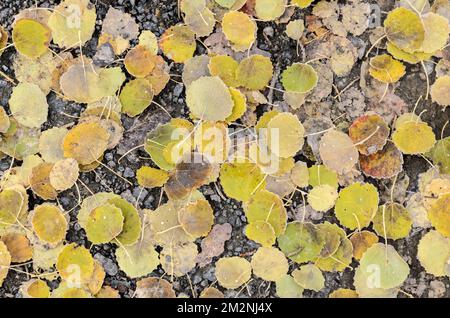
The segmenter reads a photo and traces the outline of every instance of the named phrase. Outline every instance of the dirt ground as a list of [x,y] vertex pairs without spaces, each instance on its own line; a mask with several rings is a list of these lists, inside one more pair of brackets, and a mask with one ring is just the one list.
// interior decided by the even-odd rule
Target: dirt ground
[[[106,169],[101,167],[92,172],[82,174],[81,178],[94,192],[105,191],[112,191],[134,203],[139,198],[140,208],[156,209],[160,195],[160,190],[144,190],[141,194],[135,178],[135,172],[149,157],[143,150],[134,151],[119,163],[118,159],[128,150],[142,143],[147,132],[170,119],[165,112],[156,107],[149,107],[142,115],[134,119],[122,115],[123,126],[126,130],[124,139],[116,149],[106,152],[103,162],[111,168],[130,180],[134,180],[135,185],[129,185]],[[126,11],[135,17],[141,28],[150,30],[159,36],[169,27],[181,21],[177,14],[177,0],[90,0],[96,3],[97,15],[97,27],[94,36],[83,48],[83,53],[91,58],[94,54],[101,27],[101,22],[110,6]],[[413,229],[408,238],[390,242],[411,266],[411,272],[398,297],[406,297],[410,294],[415,297],[450,297],[450,282],[448,278],[437,278],[425,273],[416,257],[418,240],[427,232],[422,229]],[[246,223],[246,219],[240,203],[230,199],[222,200],[214,186],[205,186],[200,188],[215,210],[216,223],[230,223],[233,228],[232,238],[226,242],[224,256],[249,255],[259,246],[247,239],[243,232]],[[258,22],[258,49],[270,52],[273,64],[278,71],[298,60],[295,43],[284,34],[285,26],[274,23],[266,23]],[[117,289],[123,297],[132,297],[135,287],[135,280],[129,279],[119,269],[115,260],[115,246],[110,244],[92,246],[91,252],[103,265],[107,274],[105,283]],[[70,116],[78,116],[85,106],[62,100],[52,93],[48,96],[49,112],[49,119],[44,129],[55,126],[61,126],[74,121]],[[396,92],[412,110],[417,99],[425,90],[423,71],[420,66],[408,66],[407,72]],[[211,264],[201,269],[197,268],[189,273],[193,288],[186,277],[174,281],[175,292],[192,296],[193,292],[197,295],[206,287],[215,281],[214,266]],[[184,99],[184,89],[175,76],[165,89],[155,100],[162,105],[175,117],[185,117],[188,112]],[[60,1],[54,0],[3,0],[0,4],[0,25],[10,28],[13,18],[20,10],[36,4],[40,7],[52,7]],[[305,291],[305,297],[327,297],[330,292],[338,288],[353,288],[353,275],[350,268],[341,273],[325,273],[325,288],[319,292]],[[254,277],[243,291],[224,291],[226,297],[275,297],[275,285]],[[440,136],[443,125],[450,117],[450,107],[444,113],[441,107],[425,102],[419,105],[417,113],[427,109],[422,118],[432,126],[436,135]],[[429,168],[426,161],[418,157],[405,156],[404,171],[399,177],[399,181],[409,177],[408,192],[416,192],[417,176]],[[27,275],[11,270],[0,291],[0,297],[17,297],[17,292],[21,283],[27,280]],[[76,222],[77,209],[70,214],[71,221],[66,240],[90,247],[85,235]],[[3,71],[13,78],[12,63],[15,52],[12,47],[2,54],[0,64]],[[68,210],[77,202],[77,191],[68,190],[60,195],[59,199],[64,208]],[[349,76],[334,81],[337,88],[341,90],[359,76],[360,59]],[[10,83],[0,78],[0,104],[6,107],[12,88]],[[292,217],[303,204],[301,197],[294,196],[292,205],[288,208]],[[392,8],[393,0],[370,1],[379,4],[384,12]],[[326,213],[316,218],[315,222],[326,220],[337,222],[331,213]],[[0,172],[9,168],[10,159],[2,159],[0,163]],[[179,65],[172,65],[170,74],[181,74],[183,68]],[[388,183],[372,182],[382,191],[389,187]],[[365,44],[364,51],[371,47],[366,36],[360,38]],[[31,195],[30,205],[41,202],[39,198]],[[32,271],[32,265],[16,267],[23,271]],[[305,11],[297,10],[294,17],[301,18],[305,15]],[[281,95],[274,91],[274,101],[283,100]],[[161,276],[164,272],[159,268],[151,276]],[[204,53],[204,48],[199,44],[197,54]],[[81,188],[83,197],[89,196],[87,190]],[[56,287],[59,281],[49,282],[51,287]],[[434,82],[434,71],[429,75]],[[306,160],[300,155],[298,159]],[[447,128],[445,135],[450,134]],[[356,267],[356,262],[350,266]]]

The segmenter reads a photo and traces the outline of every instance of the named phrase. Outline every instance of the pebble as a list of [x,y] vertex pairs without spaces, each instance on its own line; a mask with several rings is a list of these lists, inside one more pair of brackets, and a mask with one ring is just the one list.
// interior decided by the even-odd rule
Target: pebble
[[118,267],[115,263],[115,262],[99,253],[98,253],[94,255],[94,258],[99,261],[102,265],[106,273],[111,276],[115,276],[118,272],[119,271]]

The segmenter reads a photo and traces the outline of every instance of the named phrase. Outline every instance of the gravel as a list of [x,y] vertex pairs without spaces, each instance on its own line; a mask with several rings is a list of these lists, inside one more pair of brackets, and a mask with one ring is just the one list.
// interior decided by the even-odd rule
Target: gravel
[[[96,168],[96,173],[91,172],[83,174],[81,178],[94,192],[105,191],[112,191],[119,194],[133,204],[139,204],[141,208],[154,209],[159,205],[160,190],[141,191],[135,180],[135,171],[142,165],[151,165],[148,155],[141,149],[132,152],[118,164],[119,159],[127,150],[142,144],[146,133],[160,124],[171,119],[159,108],[150,107],[145,113],[135,119],[123,116],[122,120],[126,131],[124,138],[117,148],[106,153],[103,162],[109,167],[132,181],[133,185],[128,184],[103,167]],[[148,29],[160,36],[166,28],[179,22],[176,0],[97,0],[96,4],[98,23],[93,39],[86,44],[83,53],[90,57],[94,56],[101,23],[110,5],[130,13],[138,21],[141,28]],[[415,297],[450,297],[450,283],[448,278],[437,278],[425,273],[416,258],[418,241],[426,230],[416,230],[407,238],[394,242],[395,248],[408,262],[411,268],[411,274],[401,289]],[[250,258],[252,253],[258,248],[257,244],[247,239],[243,232],[246,223],[241,204],[231,199],[222,200],[220,195],[214,187],[204,186],[201,190],[213,206],[217,223],[230,223],[233,227],[232,238],[226,242],[224,256],[240,255]],[[277,71],[298,60],[295,43],[284,35],[284,26],[273,23],[259,23],[258,44],[259,49],[269,51]],[[101,262],[106,272],[105,284],[117,289],[123,297],[132,297],[136,280],[127,278],[118,268],[114,255],[116,247],[110,244],[92,246],[91,251],[95,258]],[[50,107],[49,120],[44,128],[70,124],[73,119],[62,113],[77,117],[84,107],[78,104],[61,100],[52,92],[47,99]],[[166,88],[156,99],[158,103],[165,105],[173,117],[184,117],[188,113],[184,100],[183,86],[171,81]],[[54,0],[5,0],[0,3],[0,24],[10,28],[14,16],[22,9],[37,5],[41,7],[50,7],[59,2]],[[424,86],[420,75],[421,69],[417,66],[408,67],[408,75],[402,82],[397,92],[408,104],[411,110],[415,102],[415,98],[421,94]],[[353,272],[348,269],[341,273],[325,273],[326,287],[320,292],[305,291],[305,297],[327,297],[330,291],[340,288],[352,288]],[[224,290],[226,297],[275,297],[275,285],[253,277],[247,288],[238,294],[238,291]],[[442,127],[449,118],[449,111],[444,113],[428,101],[418,106],[417,113],[427,108],[423,118],[433,126],[435,133],[439,135]],[[211,264],[201,268],[197,268],[189,273],[196,295],[215,281],[214,268]],[[27,275],[11,270],[0,291],[0,297],[17,297],[20,284],[27,280]],[[415,191],[418,174],[428,169],[427,163],[419,158],[406,156],[405,161],[406,172],[410,178],[408,191]],[[89,247],[85,234],[76,222],[77,208],[70,213],[70,228],[67,235],[67,240]],[[78,195],[76,191],[70,190],[60,194],[59,201],[66,210],[70,210],[77,201]],[[14,49],[10,48],[5,51],[1,58],[2,70],[13,77],[11,68]],[[187,277],[175,279],[174,286],[176,292],[193,296]],[[11,91],[11,85],[0,78],[0,104],[6,107]],[[337,222],[333,215],[308,211],[307,218],[314,222],[326,221]],[[298,217],[303,212],[301,196],[294,196],[292,209],[289,215]],[[339,88],[343,88],[348,82],[357,77],[360,63],[350,75],[337,83]],[[364,55],[367,45],[367,39],[352,39],[360,49],[360,55]],[[10,167],[10,159],[2,159],[0,163],[0,171],[4,171]],[[388,11],[393,1],[378,1],[384,11]],[[178,65],[172,65],[171,74],[181,74],[182,67]],[[298,9],[292,18],[304,18],[304,14]],[[43,203],[40,199],[31,195],[31,204]],[[33,271],[30,264],[18,267],[21,270]],[[163,271],[159,268],[151,276],[163,276]],[[283,99],[278,92],[274,92],[274,101]],[[83,197],[90,195],[87,189],[80,188]],[[54,287],[58,286],[58,281],[51,281],[50,286]],[[204,53],[204,47],[198,46],[198,53]],[[399,297],[406,297],[402,292]]]

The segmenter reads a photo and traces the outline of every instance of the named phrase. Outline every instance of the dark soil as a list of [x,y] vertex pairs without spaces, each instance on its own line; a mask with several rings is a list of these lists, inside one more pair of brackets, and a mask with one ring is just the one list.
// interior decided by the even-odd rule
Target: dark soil
[[[133,181],[135,185],[130,185],[103,167],[99,167],[95,171],[82,174],[81,180],[95,192],[106,191],[119,194],[131,202],[138,200],[140,208],[155,209],[158,205],[161,190],[140,190],[135,179],[135,172],[143,163],[150,164],[147,154],[142,150],[133,151],[118,163],[118,159],[128,150],[143,143],[146,133],[158,125],[170,119],[165,112],[156,107],[150,107],[142,115],[134,119],[123,115],[122,120],[126,132],[123,140],[117,148],[105,154],[103,163],[121,175]],[[90,57],[94,56],[102,21],[109,7],[113,6],[131,14],[143,29],[149,29],[159,37],[165,29],[181,21],[178,16],[177,0],[90,0],[96,4],[97,14],[97,28],[93,38],[83,47],[83,53]],[[418,241],[427,230],[414,229],[408,238],[390,242],[407,261],[411,268],[410,276],[401,289],[415,297],[450,297],[450,283],[448,278],[437,278],[426,273],[416,258]],[[238,255],[250,257],[259,245],[247,239],[243,232],[246,223],[246,219],[240,203],[230,199],[222,200],[214,186],[205,186],[200,189],[215,209],[216,223],[230,223],[233,228],[232,238],[226,242],[224,256]],[[117,289],[123,297],[132,297],[136,281],[128,278],[119,270],[115,258],[115,246],[111,244],[90,246],[85,234],[76,222],[77,209],[70,214],[71,220],[67,240],[86,246],[103,265],[107,274],[105,284]],[[276,70],[282,70],[288,65],[299,60],[296,53],[296,44],[284,34],[285,26],[274,23],[258,23],[258,48],[269,52]],[[197,268],[188,274],[194,290],[186,277],[174,280],[174,288],[177,294],[199,295],[201,291],[215,281],[214,266],[211,264],[201,269]],[[60,126],[73,122],[73,118],[66,115],[78,116],[85,106],[62,100],[53,93],[47,97],[50,108],[49,118],[44,129],[55,126]],[[395,91],[412,110],[419,95],[424,94],[425,87],[422,69],[418,66],[408,67],[406,78],[402,79],[400,87]],[[174,76],[162,93],[155,100],[167,109],[173,117],[185,117],[188,112],[184,100],[183,84],[177,83],[178,78]],[[13,18],[20,10],[36,5],[40,7],[52,7],[60,1],[54,0],[3,0],[0,4],[0,24],[10,30]],[[305,290],[305,297],[327,297],[330,292],[339,288],[353,288],[353,272],[348,269],[341,273],[325,273],[326,287],[318,293]],[[224,290],[226,297],[275,297],[275,285],[254,277],[241,292]],[[437,136],[440,136],[443,125],[450,117],[450,107],[446,112],[442,112],[442,107],[426,102],[418,106],[417,113],[427,109],[422,118],[432,126]],[[405,157],[404,172],[409,178],[408,191],[416,191],[417,176],[430,167],[421,157]],[[0,297],[18,297],[18,287],[27,279],[27,275],[11,270],[0,291]],[[14,78],[12,63],[15,52],[14,48],[8,48],[0,58],[2,71]],[[68,190],[59,196],[59,201],[66,210],[70,210],[77,203],[77,191]],[[0,77],[0,105],[7,107],[12,85]],[[342,89],[359,76],[360,60],[349,76],[334,81],[337,88]],[[296,196],[290,209],[291,217],[303,204],[301,198]],[[392,0],[370,1],[379,4],[383,11],[387,11],[394,5]],[[0,163],[0,171],[6,171],[10,165],[10,159],[2,159]],[[171,74],[181,74],[182,66],[174,63],[171,67]],[[30,192],[30,207],[42,201]],[[323,216],[322,220],[337,221],[329,212]],[[32,271],[32,265],[16,267],[23,271]],[[274,101],[283,100],[281,94],[274,91]],[[298,9],[293,17],[302,18],[305,13]],[[161,276],[165,273],[159,268],[151,276]],[[87,189],[81,188],[83,198],[90,195]],[[197,54],[204,54],[204,48],[199,45]],[[51,287],[56,287],[59,281],[49,282]],[[370,45],[363,35],[367,50]],[[378,187],[381,191],[385,187],[378,183]],[[406,297],[405,293],[399,293],[399,297]],[[431,75],[431,81],[434,81],[434,71]],[[354,262],[351,266],[355,268],[358,264]]]

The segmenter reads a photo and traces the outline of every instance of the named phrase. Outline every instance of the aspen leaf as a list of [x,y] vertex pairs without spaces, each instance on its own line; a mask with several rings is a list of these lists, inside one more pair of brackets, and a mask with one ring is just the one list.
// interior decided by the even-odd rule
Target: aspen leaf
[[77,161],[71,158],[67,158],[69,159],[64,159],[56,162],[53,166],[49,176],[49,180],[51,185],[55,190],[60,191],[64,191],[71,188],[76,182],[79,176],[79,167]]
[[291,0],[291,3],[303,9],[309,7],[312,3],[315,0]]
[[120,100],[122,104],[122,111],[131,117],[134,117],[142,113],[151,103],[153,99],[154,95],[151,84],[150,85],[149,81],[143,78],[139,78],[130,81],[125,85],[120,94]]
[[109,134],[99,123],[93,122],[91,123],[80,123],[68,132],[63,141],[64,157],[74,159],[80,164],[87,165],[92,163],[102,156],[108,145]]
[[92,256],[87,249],[81,246],[77,246],[75,243],[71,243],[63,248],[59,254],[56,263],[56,267],[59,273],[63,279],[74,284],[82,284],[88,282],[92,276],[94,269],[94,260]]
[[267,247],[271,246],[275,244],[276,238],[275,231],[273,227],[269,222],[263,221],[254,221],[249,223],[245,229],[245,233],[248,238],[262,245],[263,246]]
[[432,54],[422,52],[418,52],[410,53],[404,51],[396,46],[392,42],[388,42],[387,45],[387,50],[395,59],[400,60],[406,62],[410,64],[415,64],[428,60],[432,57]]
[[319,256],[325,242],[316,226],[311,223],[292,222],[287,224],[285,233],[277,239],[279,247],[288,258],[298,263],[302,263],[315,260]]
[[178,200],[186,198],[191,193],[202,185],[209,183],[209,178],[211,173],[212,167],[208,160],[203,155],[196,152],[193,152],[184,157],[176,166],[175,170],[171,175],[165,185],[165,190],[169,198]]
[[44,161],[50,163],[55,163],[60,160],[64,159],[63,144],[64,137],[67,135],[68,129],[61,127],[54,127],[47,130],[43,131],[39,139],[39,152]]
[[427,272],[437,277],[445,276],[449,276],[445,269],[447,265],[448,260],[450,257],[450,240],[442,235],[438,231],[432,230],[423,236],[420,241],[418,245],[418,250],[417,257],[419,260],[421,265],[425,268],[426,272]]
[[445,138],[437,141],[436,143],[427,155],[430,157],[433,162],[439,169],[440,173],[445,174],[450,174],[450,136]]
[[376,214],[378,207],[379,198],[377,190],[372,184],[366,183],[355,183],[341,190],[335,206],[335,212],[336,216],[342,225],[352,230],[358,228],[360,229],[369,225],[370,222]]
[[[352,261],[353,252],[353,248],[351,242],[348,238],[344,230],[335,224],[331,224],[326,227],[328,227],[328,231],[332,231],[340,237],[340,242],[338,247],[336,251],[332,254],[326,257],[322,257],[316,260],[315,264],[320,270],[325,271],[334,272],[336,271],[341,272],[348,268],[348,267]],[[325,256],[330,253],[324,253],[325,251],[322,247],[321,255]],[[321,235],[324,236],[324,232],[320,231]],[[319,226],[319,230],[321,229]],[[327,244],[327,242],[324,243]]]
[[340,288],[330,293],[328,297],[331,298],[359,298],[358,294],[355,290],[347,289]]
[[328,222],[317,224],[317,228],[324,240],[324,244],[320,253],[320,258],[327,258],[335,254],[341,245],[341,239],[342,229],[336,225]]
[[39,128],[43,123],[47,121],[48,111],[48,106],[46,97],[39,87],[37,85],[29,83],[19,83],[13,90],[9,101],[10,109],[14,117],[20,124],[30,128]]
[[433,101],[434,102],[444,107],[445,108],[450,105],[450,78],[449,74],[444,76],[438,77],[435,82],[431,87],[430,93]]
[[252,257],[251,261],[251,265],[253,270],[254,275],[263,279],[267,281],[277,281],[287,274],[289,268],[287,259],[283,253],[278,249],[274,247],[260,247]]
[[166,280],[159,278],[152,277],[148,277],[137,281],[135,294],[137,298],[175,298],[176,296],[172,285]]
[[[116,55],[122,54],[129,46],[130,40],[136,39],[139,31],[139,26],[131,15],[115,8],[110,6],[102,23],[102,29],[99,41],[99,47],[108,42],[112,47]],[[151,31],[143,31],[140,35],[150,33]],[[139,37],[139,44],[145,42]],[[157,41],[155,37],[156,46],[157,48]]]
[[248,162],[238,162],[234,163],[225,163],[221,166],[220,173],[220,181],[226,195],[234,199],[245,202],[249,200],[252,194],[265,187],[264,175],[262,174],[260,169],[256,164]]
[[292,20],[287,24],[286,29],[286,33],[290,38],[294,40],[299,41],[302,36],[305,29],[304,21],[300,19],[298,20]]
[[224,294],[220,291],[217,289],[213,287],[207,287],[207,288],[203,290],[199,297],[200,298],[214,298],[216,299],[221,298],[225,298]]
[[[196,80],[189,85],[186,92],[186,102],[193,116],[202,120],[219,121],[224,120],[231,115],[234,104],[229,91],[227,87],[219,77],[209,77],[205,76]],[[210,99],[210,93],[214,92],[216,98]]]
[[445,193],[440,195],[438,199],[433,203],[428,211],[428,216],[432,224],[436,229],[440,233],[446,237],[450,237],[450,193]]
[[323,185],[328,185],[332,187],[337,189],[338,185],[338,178],[337,173],[329,169],[324,165],[314,165],[309,168],[308,167],[309,177],[309,184],[313,187],[315,187]]
[[375,153],[367,156],[363,155],[359,156],[359,161],[361,169],[365,175],[378,179],[388,179],[393,177],[399,174],[403,169],[403,156],[401,152],[392,142],[388,142],[381,151]]
[[445,17],[438,14],[432,12],[428,12],[421,17],[425,33],[424,40],[422,43],[420,50],[426,53],[434,53],[444,48],[448,40],[450,31],[449,22]]
[[10,264],[11,264],[11,256],[8,250],[6,245],[1,241],[0,242],[0,287],[1,287],[8,273]]
[[38,279],[33,279],[21,285],[20,290],[24,298],[49,298],[50,296],[50,289],[46,283],[45,281]]
[[394,43],[399,48],[409,53],[419,50],[421,47],[425,38],[425,29],[420,17],[415,12],[400,6],[399,8],[392,10],[388,15],[384,21],[385,32],[389,41]]
[[160,263],[159,256],[154,247],[148,240],[144,239],[144,240],[135,242],[133,245],[127,246],[121,246],[117,249],[116,254],[118,264],[121,270],[124,271],[127,276],[131,278],[136,278],[144,276],[150,273],[155,270]]
[[210,72],[212,76],[217,76],[221,78],[226,85],[232,87],[236,87],[240,85],[236,77],[236,72],[239,66],[239,64],[235,59],[230,56],[226,55],[217,55],[210,58],[208,66]]
[[39,239],[44,242],[55,246],[59,243],[63,241],[66,235],[68,223],[64,215],[61,210],[57,206],[45,203],[36,207],[31,213],[29,217],[33,230]]
[[409,266],[408,265],[391,245],[387,245],[380,243],[376,243],[369,248],[363,255],[360,261],[360,266],[361,272],[365,275],[370,275],[376,266],[379,277],[379,286],[374,286],[380,288],[387,289],[399,287],[406,279],[410,271]]
[[22,234],[13,232],[12,231],[8,233],[1,236],[0,239],[6,246],[10,254],[12,263],[23,263],[32,259],[32,250],[30,244],[30,242],[26,236]]
[[128,72],[135,77],[140,78],[145,77],[150,74],[155,67],[154,58],[154,54],[143,46],[139,45],[128,51],[126,55],[124,60],[124,64]]
[[12,33],[12,39],[16,49],[20,53],[30,58],[35,59],[39,57],[48,52],[48,48],[52,37],[52,33],[49,28],[45,25],[35,20],[29,19],[21,19],[15,22]]
[[267,137],[266,141],[269,148],[273,153],[282,158],[286,158],[294,156],[302,147],[304,143],[304,136],[305,130],[298,117],[290,113],[280,113],[270,120],[267,125]]
[[392,139],[394,143],[401,152],[405,154],[421,154],[425,153],[431,149],[434,145],[436,141],[434,133],[431,127],[427,123],[423,122],[412,121],[408,121],[398,125],[392,136]]
[[111,204],[106,204],[93,210],[89,215],[87,221],[85,230],[88,238],[93,244],[102,244],[107,243],[114,239],[122,232],[124,223],[124,217],[122,213],[121,209]]
[[142,225],[139,213],[137,209],[130,203],[126,200],[120,197],[113,197],[108,200],[108,203],[113,205],[121,210],[122,215],[124,219],[123,224],[123,228],[119,235],[115,238],[123,245],[131,245],[138,241],[141,236],[141,231]]
[[215,274],[219,284],[225,288],[230,289],[235,289],[241,286],[247,282],[251,278],[252,269],[251,265],[246,259],[239,257],[228,257],[219,259],[216,263]]
[[407,237],[411,229],[412,225],[412,221],[409,215],[408,210],[401,205],[397,203],[387,203],[386,205],[380,206],[376,215],[373,220],[373,227],[375,231],[379,236],[384,237],[395,240]]
[[204,200],[198,200],[196,201],[187,203],[187,205],[178,212],[178,216],[179,222],[183,228],[186,232],[193,237],[199,237],[206,236],[210,232],[211,228],[214,223],[214,217],[213,210],[210,205],[208,201]]
[[350,238],[353,248],[353,256],[356,260],[360,260],[365,252],[366,252],[366,250],[379,241],[378,236],[376,235],[372,232],[364,230],[365,231],[359,231],[354,233]]
[[360,153],[364,155],[370,155],[382,150],[387,140],[390,131],[388,126],[382,117],[378,115],[374,114],[362,116],[355,120],[349,128],[349,136],[357,146]]
[[164,54],[175,62],[178,63],[183,63],[190,58],[192,58],[196,49],[195,35],[189,26],[183,25],[177,25],[171,27],[165,31],[160,40],[160,46]]
[[93,65],[91,60],[81,56],[80,60],[68,67],[68,68],[61,76],[59,81],[62,92],[67,99],[80,103],[91,103],[96,102],[105,97],[113,96],[125,80],[125,76],[120,67],[103,68],[99,68]]
[[358,160],[359,156],[358,151],[356,147],[349,136],[342,132],[335,130],[330,130],[321,138],[319,146],[320,155],[326,167],[338,173],[350,172]]
[[298,285],[293,277],[289,275],[284,275],[283,277],[276,281],[276,292],[279,298],[302,298],[304,289],[299,285]]
[[229,11],[223,16],[222,23],[223,32],[235,51],[242,52],[248,50],[255,41],[257,28],[256,23],[246,14],[242,12],[238,11]]
[[189,272],[195,267],[196,263],[196,257],[198,253],[197,249],[197,245],[191,242],[183,245],[177,245],[164,248],[161,252],[160,256],[162,268],[166,271],[167,275],[172,276],[180,277],[187,274]]
[[255,11],[258,18],[264,21],[272,21],[277,19],[282,16],[286,9],[287,0],[256,0],[255,5]]
[[52,32],[54,42],[61,47],[65,48],[80,47],[90,40],[95,29],[96,15],[95,6],[88,1],[90,0],[65,0],[55,7],[50,16],[48,21],[48,25]]
[[338,196],[337,190],[336,188],[326,184],[320,185],[311,189],[308,195],[308,202],[314,210],[321,212],[327,211],[333,207]]
[[57,192],[55,188],[51,185],[50,180],[50,174],[53,168],[53,164],[47,163],[42,163],[37,166],[33,168],[29,179],[31,188],[34,193],[40,197],[45,200],[54,200],[57,196]]
[[194,127],[190,122],[184,119],[174,119],[166,124],[157,126],[156,128],[148,133],[146,140],[145,149],[155,164],[162,169],[167,171],[171,170],[175,167],[175,163],[167,161],[164,156],[164,151],[170,143],[176,141],[180,142],[190,134]]
[[292,276],[297,284],[299,284],[302,288],[318,292],[325,287],[325,280],[322,273],[319,268],[312,264],[302,265],[299,269],[297,269],[292,272]]
[[304,93],[309,92],[317,86],[318,81],[318,77],[317,73],[312,66],[309,65],[309,64],[295,63],[290,66],[282,73],[282,77],[281,81],[284,87],[287,92]]
[[266,190],[260,190],[254,194],[245,202],[243,207],[246,216],[249,223],[260,221],[268,222],[273,228],[276,238],[283,234],[286,228],[287,218],[287,213],[282,201],[277,195]]
[[169,178],[169,174],[166,171],[144,166],[139,168],[136,173],[138,184],[143,187],[147,188],[162,187],[166,183]]
[[229,115],[226,119],[227,122],[233,122],[239,119],[244,115],[247,110],[247,99],[244,94],[239,91],[239,90],[234,88],[230,88],[230,93],[234,104],[231,115]]
[[406,69],[404,65],[400,62],[394,59],[390,56],[386,54],[382,54],[384,55],[379,55],[370,59],[370,66],[369,71],[370,75],[381,82],[386,83],[394,83],[400,80],[401,77],[406,73]]

